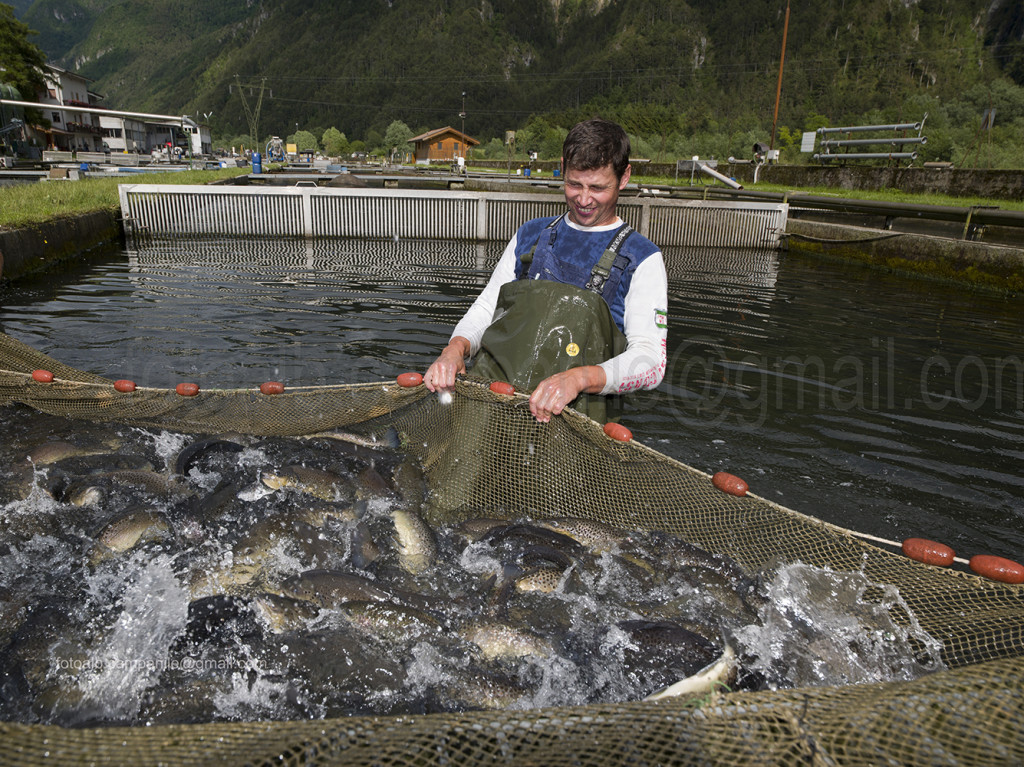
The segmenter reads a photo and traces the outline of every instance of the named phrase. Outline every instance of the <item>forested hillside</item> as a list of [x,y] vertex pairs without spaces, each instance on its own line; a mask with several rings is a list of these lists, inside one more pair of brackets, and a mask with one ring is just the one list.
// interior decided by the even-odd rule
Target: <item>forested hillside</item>
[[[657,160],[691,155],[748,157],[754,140],[770,141],[788,0],[217,0],[35,0],[20,14],[51,61],[89,76],[109,107],[208,116],[216,138],[249,134],[245,111],[260,105],[259,136],[294,134],[299,127],[319,138],[328,127],[376,147],[393,121],[403,121],[414,133],[448,124],[459,128],[465,91],[465,131],[483,142],[482,151],[501,156],[504,130],[520,130],[520,147],[556,154],[564,128],[579,118],[599,114],[622,121],[635,138],[638,153]],[[1019,167],[1024,131],[1024,5],[1018,0],[791,0],[776,141],[788,163],[808,160],[798,152],[800,132],[824,125],[926,120],[923,158],[979,165]],[[982,115],[995,108],[993,130],[981,132]]]

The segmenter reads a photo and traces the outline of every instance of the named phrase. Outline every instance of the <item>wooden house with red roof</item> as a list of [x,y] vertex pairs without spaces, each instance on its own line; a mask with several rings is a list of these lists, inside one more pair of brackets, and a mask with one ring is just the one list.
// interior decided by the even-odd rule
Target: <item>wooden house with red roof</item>
[[465,157],[468,148],[479,144],[480,142],[449,126],[433,130],[414,137],[409,140],[414,146],[414,156],[416,164],[428,164],[432,162],[442,162],[449,163],[454,162],[457,157]]

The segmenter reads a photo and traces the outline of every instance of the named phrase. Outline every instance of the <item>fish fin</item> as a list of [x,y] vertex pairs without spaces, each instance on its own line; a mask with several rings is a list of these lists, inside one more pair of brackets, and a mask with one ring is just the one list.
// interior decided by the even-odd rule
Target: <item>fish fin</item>
[[723,688],[728,689],[731,679],[735,677],[736,669],[736,656],[735,652],[730,644],[726,644],[725,649],[719,658],[696,673],[646,697],[647,701],[658,700],[671,697],[685,697],[690,698],[704,696]]

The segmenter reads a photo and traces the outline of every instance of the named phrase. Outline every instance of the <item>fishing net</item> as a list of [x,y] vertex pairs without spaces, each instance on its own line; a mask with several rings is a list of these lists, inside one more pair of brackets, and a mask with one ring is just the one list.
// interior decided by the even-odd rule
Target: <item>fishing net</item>
[[[199,433],[242,432],[257,435],[301,435],[339,427],[369,435],[394,426],[423,465],[431,490],[431,514],[451,519],[480,515],[556,514],[588,518],[630,529],[663,530],[737,561],[750,571],[798,562],[830,570],[860,572],[872,583],[897,587],[906,610],[895,619],[914,623],[941,643],[944,669],[911,681],[714,694],[699,697],[563,708],[308,720],[77,729],[0,722],[1,763],[177,764],[181,763],[442,765],[447,764],[605,765],[610,764],[1007,764],[1024,762],[1024,659],[1024,592],[1021,587],[985,580],[972,574],[925,565],[868,544],[835,527],[751,495],[736,497],[717,490],[707,475],[633,441],[614,441],[597,424],[570,411],[546,425],[534,421],[522,395],[503,395],[471,381],[458,383],[452,404],[443,405],[421,385],[405,387],[393,381],[348,386],[296,387],[271,395],[252,389],[211,390],[184,397],[173,389],[141,388],[122,393],[110,381],[70,367],[0,334],[0,404],[18,402],[50,414]],[[35,381],[31,373],[42,368],[55,374],[52,382]]]

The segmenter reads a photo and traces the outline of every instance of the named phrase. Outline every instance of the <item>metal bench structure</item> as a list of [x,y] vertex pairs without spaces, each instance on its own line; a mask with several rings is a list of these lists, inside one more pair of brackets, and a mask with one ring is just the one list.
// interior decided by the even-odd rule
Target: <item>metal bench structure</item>
[[[926,116],[920,122],[882,125],[867,125],[817,129],[822,151],[813,155],[813,159],[823,163],[834,160],[863,160],[912,161],[917,158],[917,152],[911,148],[923,145],[927,142],[927,137],[921,134]],[[882,137],[862,138],[850,138],[851,134],[878,133],[884,132],[898,133],[902,134]],[[859,151],[870,147],[887,147],[888,151]],[[907,136],[910,131],[916,131],[917,136]],[[845,138],[825,138],[825,136],[845,136]]]

